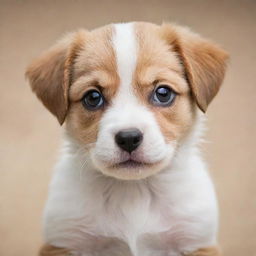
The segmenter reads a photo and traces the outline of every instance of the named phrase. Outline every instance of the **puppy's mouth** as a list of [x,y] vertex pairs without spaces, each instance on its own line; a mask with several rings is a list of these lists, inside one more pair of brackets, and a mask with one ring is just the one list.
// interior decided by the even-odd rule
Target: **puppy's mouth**
[[124,161],[113,165],[113,168],[124,168],[129,169],[138,168],[142,168],[151,166],[153,164],[142,162],[141,162],[134,160],[130,159],[125,161]]
[[95,161],[97,169],[108,176],[111,176],[123,180],[136,180],[145,178],[154,174],[158,172],[164,168],[168,164],[166,158],[156,159],[159,161],[151,161],[154,159],[146,159],[141,155],[136,154],[128,156],[126,155],[117,156],[110,161]]

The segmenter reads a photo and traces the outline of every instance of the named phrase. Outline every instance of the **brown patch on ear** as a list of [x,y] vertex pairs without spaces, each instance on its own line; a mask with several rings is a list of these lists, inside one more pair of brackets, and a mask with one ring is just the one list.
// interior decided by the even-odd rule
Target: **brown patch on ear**
[[39,256],[70,256],[72,255],[70,251],[66,249],[62,248],[59,248],[48,244],[46,244],[40,249]]
[[192,253],[186,254],[182,254],[185,256],[221,256],[221,254],[220,250],[216,247],[209,247],[207,248],[203,248],[196,251]]
[[44,105],[50,112],[56,116],[60,124],[64,122],[68,108],[68,91],[71,83],[72,75],[72,68],[73,62],[77,55],[79,50],[82,46],[84,42],[85,31],[81,31],[67,36],[60,42],[49,50],[43,54],[33,62],[28,68],[26,72],[26,76],[29,80],[32,90],[36,93],[37,97],[41,100]]
[[188,30],[188,29],[177,26],[173,26],[168,24],[163,24],[161,30],[161,35],[169,44],[173,46],[173,50],[177,52],[180,59],[185,69],[185,74],[191,88],[194,97],[200,109],[204,112],[206,111],[208,106],[217,93],[220,87],[224,77],[228,55],[225,51],[213,43],[202,38],[198,35]]

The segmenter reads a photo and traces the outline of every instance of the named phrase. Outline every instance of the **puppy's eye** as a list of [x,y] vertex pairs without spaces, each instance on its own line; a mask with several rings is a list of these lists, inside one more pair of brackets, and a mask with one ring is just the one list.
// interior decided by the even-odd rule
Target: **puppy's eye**
[[103,96],[99,91],[95,90],[89,90],[84,96],[82,100],[82,102],[85,108],[87,108],[89,110],[96,110],[103,106],[104,100]]
[[160,106],[170,106],[174,100],[176,96],[176,93],[171,89],[168,86],[164,85],[160,85],[159,87],[155,89],[151,98],[153,104]]

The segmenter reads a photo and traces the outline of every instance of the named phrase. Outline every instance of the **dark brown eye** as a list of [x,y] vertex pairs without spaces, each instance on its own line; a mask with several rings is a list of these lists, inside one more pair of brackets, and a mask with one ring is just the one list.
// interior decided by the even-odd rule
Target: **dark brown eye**
[[176,94],[172,89],[164,85],[160,85],[159,87],[154,90],[156,91],[154,91],[151,99],[153,103],[154,104],[160,106],[169,106],[174,101]]
[[103,96],[99,91],[95,90],[89,90],[84,96],[82,100],[82,102],[85,108],[89,110],[96,110],[103,106],[104,102],[104,98]]

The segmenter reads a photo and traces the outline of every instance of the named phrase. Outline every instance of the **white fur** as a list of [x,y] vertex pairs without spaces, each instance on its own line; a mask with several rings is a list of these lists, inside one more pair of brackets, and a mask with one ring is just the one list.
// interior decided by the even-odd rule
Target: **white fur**
[[[95,147],[89,153],[82,151],[79,145],[70,138],[66,137],[65,145],[50,186],[50,192],[45,211],[44,226],[46,242],[56,246],[72,249],[75,255],[90,256],[94,255],[103,256],[178,256],[182,253],[188,252],[215,244],[218,218],[216,201],[213,187],[205,166],[196,147],[198,132],[202,117],[198,114],[196,126],[178,148],[175,142],[171,145],[166,144],[162,134],[152,113],[145,107],[141,105],[132,90],[132,78],[136,63],[137,46],[132,24],[116,24],[113,45],[117,57],[118,71],[121,79],[120,88],[114,100],[112,106],[104,115],[101,121],[98,137]],[[113,177],[127,178],[124,173],[127,172],[127,176],[131,175],[127,169],[112,173],[108,165],[128,159],[129,155],[120,151],[114,143],[114,134],[121,129],[135,127],[141,129],[144,135],[143,142],[133,157],[154,164],[151,170],[135,170],[134,179],[143,177],[145,179],[131,180],[121,180]]]

